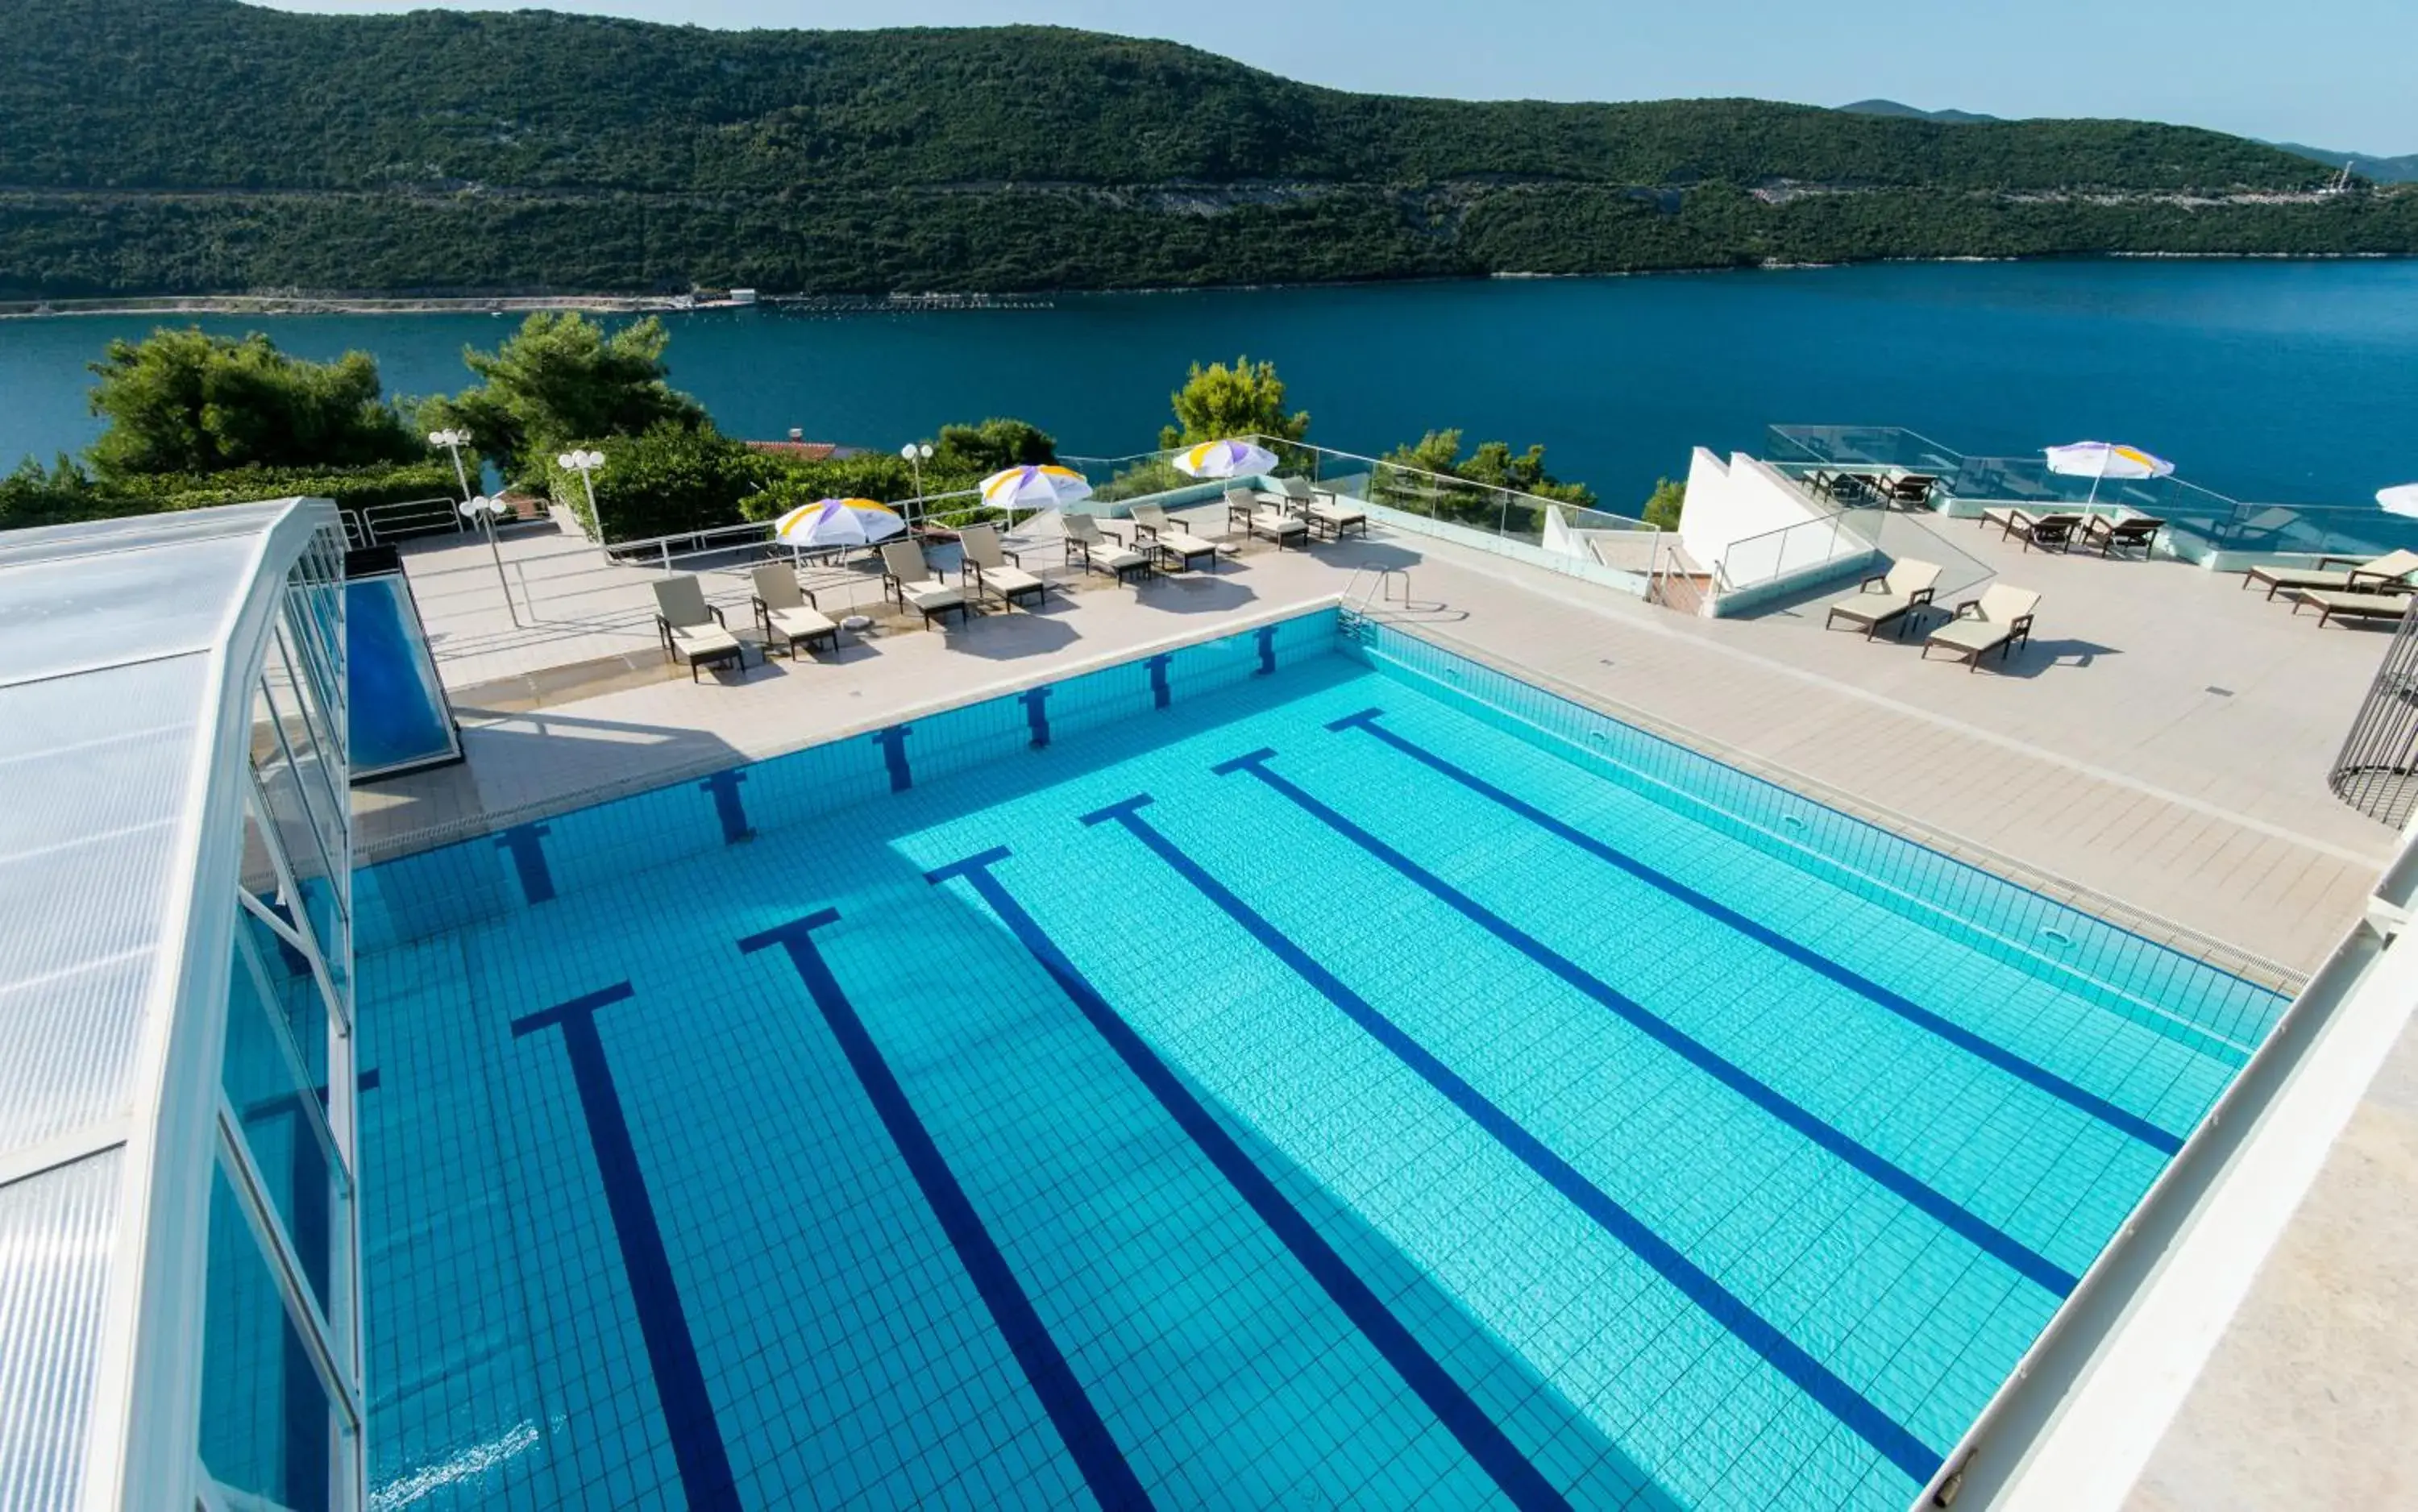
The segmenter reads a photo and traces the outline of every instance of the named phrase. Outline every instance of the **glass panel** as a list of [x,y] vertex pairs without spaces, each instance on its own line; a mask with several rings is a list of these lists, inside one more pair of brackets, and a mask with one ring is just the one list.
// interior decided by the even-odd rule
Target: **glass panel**
[[281,1225],[322,1310],[329,1306],[329,1286],[342,1199],[337,1189],[324,1116],[326,1016],[314,986],[305,980],[309,1008],[298,1016],[304,1024],[316,1023],[315,1052],[301,1046],[282,1027],[288,1021],[254,941],[253,931],[268,932],[247,914],[240,915],[233,955],[222,1081]]
[[326,841],[332,859],[342,859],[347,789],[341,745],[332,741],[328,710],[311,686],[309,677],[281,625],[267,654],[263,676],[287,735],[287,754],[296,766],[312,817]]
[[319,811],[309,795],[317,783],[297,774],[292,738],[304,732],[300,721],[285,713],[283,701],[294,697],[290,687],[280,696],[266,679],[258,695],[260,710],[255,721],[253,754],[268,826],[294,875],[299,897],[278,899],[287,918],[305,915],[339,992],[348,992],[349,930],[347,875],[343,870],[345,831],[341,821]]
[[210,1206],[205,1334],[203,1342],[200,1457],[212,1478],[227,1486],[300,1512],[322,1512],[333,1505],[338,1419],[228,1176],[214,1166]]
[[346,694],[340,676],[341,661],[327,638],[332,632],[318,606],[329,596],[327,588],[314,588],[286,595],[278,635],[286,645],[295,677],[306,679],[306,687],[322,714],[322,727],[335,727],[326,716],[342,709]]

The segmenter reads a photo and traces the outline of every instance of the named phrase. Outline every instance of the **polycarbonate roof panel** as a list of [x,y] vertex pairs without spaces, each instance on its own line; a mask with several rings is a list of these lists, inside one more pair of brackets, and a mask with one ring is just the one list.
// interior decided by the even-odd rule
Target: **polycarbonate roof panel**
[[110,1271],[110,1253],[125,1152],[115,1148],[0,1187],[0,1507],[69,1508],[78,1504]]
[[13,565],[0,559],[0,683],[57,677],[143,657],[206,649],[212,646],[245,582],[248,562],[258,548],[253,539],[236,536],[146,550],[118,550],[93,557]]
[[[122,1141],[155,1117],[135,1077],[153,1012],[173,1006],[165,988],[181,980],[196,887],[237,883],[196,878],[203,801],[228,774],[205,768],[244,758],[243,749],[212,750],[223,681],[219,652],[240,624],[247,644],[223,647],[229,656],[256,658],[262,619],[242,614],[280,579],[305,535],[279,529],[303,504],[288,501],[0,534],[0,1507],[69,1507],[77,1504],[99,1372],[104,1307],[113,1306],[111,1267],[122,1245],[116,1199],[132,1150]],[[333,524],[332,511],[319,503],[303,525]],[[264,562],[272,531],[281,550]]]
[[194,761],[211,658],[199,653],[0,688],[0,792],[12,796],[0,812],[0,1152],[29,1145],[124,1110],[145,997],[154,980],[182,829],[182,806]]

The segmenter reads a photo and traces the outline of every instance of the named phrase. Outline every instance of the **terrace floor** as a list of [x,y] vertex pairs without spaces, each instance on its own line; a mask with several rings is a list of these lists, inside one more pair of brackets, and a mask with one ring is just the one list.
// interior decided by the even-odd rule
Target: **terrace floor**
[[[1891,638],[1822,630],[1821,595],[1738,620],[1703,620],[1508,560],[1397,532],[1295,553],[1252,544],[1220,570],[1129,588],[1072,579],[1041,614],[984,614],[967,628],[926,633],[891,615],[834,657],[763,664],[694,683],[656,649],[649,576],[556,537],[505,542],[530,627],[512,626],[483,542],[410,550],[406,565],[464,728],[467,763],[359,789],[356,841],[368,860],[887,723],[919,707],[969,700],[1374,589],[1368,564],[1406,570],[1372,611],[1581,700],[2128,923],[2284,985],[2315,966],[2359,913],[2395,837],[2333,799],[2323,778],[2387,640],[2378,631],[2326,626],[2195,567],[2028,553],[1967,522],[1938,522],[1941,538],[2043,598],[2033,644],[1975,674]],[[2372,1088],[2134,1496],[2140,1509],[2409,1501],[2390,1427],[2418,1420],[2418,1332],[2404,1257],[2418,1248],[2418,1041],[2405,1040]],[[838,570],[810,580],[831,612],[875,612],[876,580]],[[735,630],[747,619],[742,574],[707,574]],[[1027,561],[1057,576],[1058,544],[1042,539]],[[1195,527],[1217,534],[1222,511],[1201,511]]]

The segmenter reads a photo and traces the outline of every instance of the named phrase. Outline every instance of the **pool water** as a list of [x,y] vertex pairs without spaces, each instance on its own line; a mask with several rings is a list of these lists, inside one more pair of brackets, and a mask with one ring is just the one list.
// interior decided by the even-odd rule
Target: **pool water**
[[363,1192],[376,1505],[1902,1508],[1968,1425],[2282,1007],[2264,991],[1402,636],[1324,616],[1055,689],[362,873]]

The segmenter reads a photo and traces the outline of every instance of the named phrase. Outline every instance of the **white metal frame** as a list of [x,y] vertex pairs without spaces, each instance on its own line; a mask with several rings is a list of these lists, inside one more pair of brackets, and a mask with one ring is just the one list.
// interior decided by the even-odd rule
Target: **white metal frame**
[[[319,533],[343,531],[334,506],[323,500],[298,500],[257,540],[248,588],[222,625],[210,657],[210,725],[196,745],[176,852],[191,863],[162,929],[163,955],[179,963],[153,984],[125,1145],[113,1280],[101,1328],[83,1492],[85,1507],[230,1507],[254,1500],[216,1485],[198,1459],[211,1172],[224,1165],[272,1275],[350,1438],[337,1447],[335,1505],[351,1510],[366,1505],[355,1162],[343,1155],[354,1145],[356,1080],[352,1016],[320,946],[249,758],[256,695],[286,603],[289,573],[308,555],[328,566]],[[341,1193],[327,1307],[323,1314],[289,1247],[221,1086],[228,990],[240,912],[248,909],[304,954],[329,1016],[327,1136],[335,1142]],[[260,802],[260,835],[296,919],[288,927],[241,887],[247,808]],[[347,854],[329,859],[330,881],[343,900]],[[340,578],[328,587],[342,611]]]

